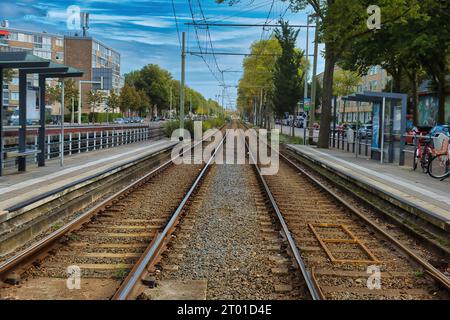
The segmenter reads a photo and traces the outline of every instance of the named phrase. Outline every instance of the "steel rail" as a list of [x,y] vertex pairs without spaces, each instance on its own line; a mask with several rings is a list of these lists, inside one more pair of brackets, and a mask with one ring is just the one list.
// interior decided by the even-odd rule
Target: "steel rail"
[[[154,175],[156,174],[173,163],[173,159],[170,159],[132,183],[107,198],[94,206],[81,215],[67,223],[67,224],[38,241],[6,261],[0,264],[0,280],[4,278],[11,270],[28,261],[38,254],[41,253],[63,236],[87,222],[99,212],[112,205],[119,199],[129,193],[137,187],[144,183]],[[198,145],[210,138],[210,136],[195,144],[189,149],[192,150]],[[187,150],[182,153],[177,155],[174,159],[176,159],[188,152],[190,150]]]
[[338,195],[331,189],[325,185],[305,170],[296,164],[282,153],[278,152],[281,157],[289,164],[326,192],[343,205],[350,211],[361,219],[373,229],[392,243],[405,253],[417,263],[423,267],[430,276],[438,282],[445,288],[450,291],[450,281],[445,275],[433,266],[430,263],[419,256],[398,240],[378,226],[377,224],[367,217],[358,209]]
[[258,177],[261,182],[273,208],[277,216],[279,222],[285,235],[289,245],[291,251],[306,283],[310,294],[313,300],[322,300],[323,296],[321,293],[320,289],[318,289],[311,273],[307,269],[305,264],[301,256],[298,248],[284,219],[283,215],[280,210],[273,195],[260,170],[257,164],[257,160],[253,154],[250,147],[248,145],[247,141],[245,141],[245,145],[247,146],[248,152],[252,159],[255,169],[258,174]]
[[212,155],[199,174],[180,204],[174,212],[171,218],[161,233],[157,236],[155,241],[151,243],[144,254],[121,285],[112,299],[115,300],[128,300],[141,279],[143,274],[147,268],[159,255],[160,250],[168,236],[170,236],[171,232],[176,224],[186,204],[191,197],[208,170],[217,153],[221,148],[228,134],[225,134],[220,143],[215,149]]
[[[398,240],[378,226],[377,224],[367,217],[358,209],[338,195],[330,188],[329,188],[305,170],[301,168],[282,153],[271,148],[271,150],[279,154],[280,157],[306,177],[330,195],[359,218],[369,225],[372,229],[392,243],[405,253],[417,263],[423,267],[430,276],[447,290],[450,291],[450,281],[445,275],[425,260],[412,251]],[[248,128],[246,124],[243,125]],[[319,173],[315,170],[319,175]]]

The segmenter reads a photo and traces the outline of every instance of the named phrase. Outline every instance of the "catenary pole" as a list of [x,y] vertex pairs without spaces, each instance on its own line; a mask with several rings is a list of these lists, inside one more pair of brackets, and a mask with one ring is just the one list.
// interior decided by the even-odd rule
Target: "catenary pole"
[[185,90],[185,62],[186,56],[185,47],[185,43],[186,35],[184,31],[182,34],[182,42],[181,67],[181,71],[180,100],[180,129],[183,130],[184,128],[184,110]]

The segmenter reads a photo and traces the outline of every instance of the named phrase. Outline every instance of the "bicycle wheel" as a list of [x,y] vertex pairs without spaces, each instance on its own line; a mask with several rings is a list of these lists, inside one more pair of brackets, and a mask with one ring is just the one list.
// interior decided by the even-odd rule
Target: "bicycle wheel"
[[428,173],[429,167],[429,165],[431,161],[431,157],[432,157],[430,153],[427,153],[423,154],[420,160],[422,171],[424,173]]
[[440,155],[433,157],[430,161],[428,167],[428,174],[432,177],[436,179],[443,179],[450,176],[450,163],[449,159],[447,155]]

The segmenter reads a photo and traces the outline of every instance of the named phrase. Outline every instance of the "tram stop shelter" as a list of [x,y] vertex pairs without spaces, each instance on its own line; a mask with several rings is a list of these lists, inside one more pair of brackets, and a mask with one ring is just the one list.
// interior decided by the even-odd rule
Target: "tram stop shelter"
[[[405,162],[405,156],[404,152],[405,146],[406,119],[407,109],[407,95],[398,93],[376,92],[366,92],[349,95],[342,98],[345,101],[352,101],[357,102],[358,108],[361,102],[372,103],[372,137],[370,159],[377,160],[383,163],[392,163],[398,161],[399,165],[403,166]],[[358,126],[355,131],[358,132]]]
[[[67,66],[49,61],[25,52],[0,52],[0,83],[3,84],[3,70],[9,68],[19,70],[19,142],[17,151],[5,153],[3,150],[3,124],[4,120],[3,113],[3,103],[2,90],[0,90],[0,177],[2,174],[2,162],[5,157],[16,157],[18,160],[18,171],[26,171],[26,158],[29,156],[38,156],[38,166],[45,166],[45,126],[46,122],[45,115],[45,83],[47,78],[56,78],[79,77],[83,77],[83,72],[77,69]],[[38,149],[27,149],[27,145],[26,141],[27,135],[27,74],[39,74],[39,116]],[[63,137],[64,122],[63,117],[61,120],[61,134]],[[61,110],[62,116],[64,109],[62,106]],[[63,106],[65,102],[61,101]]]

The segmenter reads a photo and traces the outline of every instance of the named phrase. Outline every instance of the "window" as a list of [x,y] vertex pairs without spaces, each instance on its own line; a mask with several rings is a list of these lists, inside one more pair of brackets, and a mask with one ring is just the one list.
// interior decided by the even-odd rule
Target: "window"
[[33,50],[33,54],[44,59],[51,60],[51,52],[49,51],[37,50]]
[[17,77],[13,77],[15,78],[12,78],[11,84],[15,85],[19,85],[19,78]]
[[64,42],[63,38],[56,38],[55,43],[55,45],[59,47],[63,47],[64,46]]
[[51,37],[42,37],[42,48],[46,50],[51,50]]
[[28,34],[18,33],[18,39],[17,39],[18,41],[32,43],[34,39],[33,40],[33,36]]
[[61,61],[65,60],[64,59],[64,53],[62,52],[57,52],[56,55],[56,60]]
[[10,33],[7,37],[7,39],[12,40],[17,40],[18,38],[18,33],[14,32],[10,32]]
[[17,92],[11,92],[10,100],[18,101],[19,99],[19,93]]

